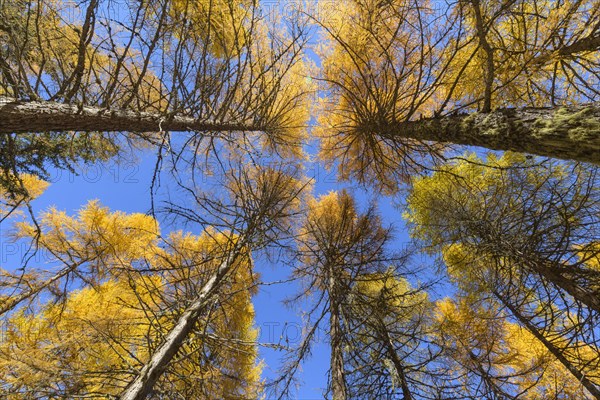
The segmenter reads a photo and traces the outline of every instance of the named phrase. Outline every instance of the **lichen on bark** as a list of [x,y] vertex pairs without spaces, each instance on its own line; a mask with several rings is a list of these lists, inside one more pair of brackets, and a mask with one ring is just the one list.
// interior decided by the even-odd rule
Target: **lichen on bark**
[[[595,115],[592,107],[587,107],[577,111],[573,111],[566,108],[561,108],[552,114],[550,118],[540,118],[533,124],[536,129],[533,133],[533,136],[540,139],[548,137],[562,137],[567,136],[574,141],[596,141],[600,134],[600,122]],[[600,152],[600,142],[596,147]]]

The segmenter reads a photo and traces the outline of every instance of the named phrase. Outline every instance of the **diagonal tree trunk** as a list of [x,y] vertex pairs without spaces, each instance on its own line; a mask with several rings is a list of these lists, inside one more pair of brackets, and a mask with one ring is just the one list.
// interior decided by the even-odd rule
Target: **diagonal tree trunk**
[[550,53],[544,54],[536,58],[531,62],[535,65],[542,65],[554,59],[573,56],[578,53],[597,51],[600,47],[600,34],[596,33],[592,33],[584,38],[578,40],[569,45],[560,48]]
[[414,400],[410,390],[402,361],[398,355],[395,348],[391,337],[387,328],[382,320],[379,317],[377,323],[380,338],[383,342],[387,356],[390,358],[396,370],[401,386],[403,396],[403,400]]
[[567,293],[575,299],[596,312],[600,315],[600,300],[599,291],[586,287],[582,287],[578,282],[576,268],[569,268],[569,266],[564,266],[560,268],[550,263],[545,263],[527,260],[525,256],[523,264],[527,267],[526,268],[538,274],[546,280]]
[[215,273],[204,285],[193,302],[181,315],[175,325],[167,335],[161,345],[157,348],[148,361],[143,367],[138,375],[127,387],[120,396],[120,400],[145,400],[152,391],[154,385],[162,375],[169,363],[178,352],[183,343],[194,328],[196,323],[206,308],[206,304],[210,300],[224,278],[232,269],[239,254],[240,246],[235,246],[234,250],[220,265],[218,269]]
[[562,350],[557,347],[541,333],[537,327],[527,318],[504,296],[496,290],[492,292],[508,310],[512,313],[513,317],[519,321],[535,338],[539,340],[554,357],[589,391],[596,399],[600,399],[600,388],[587,378],[585,374],[569,361],[564,355]]

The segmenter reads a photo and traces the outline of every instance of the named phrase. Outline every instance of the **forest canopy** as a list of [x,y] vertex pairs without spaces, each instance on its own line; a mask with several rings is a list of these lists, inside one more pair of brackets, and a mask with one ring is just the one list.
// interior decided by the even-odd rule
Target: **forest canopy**
[[[0,397],[10,399],[285,399],[302,394],[303,367],[316,359],[321,369],[319,396],[334,399],[600,399],[600,0],[412,0],[267,3],[254,0],[13,0],[0,2],[0,348]],[[299,323],[299,339],[261,337],[260,313]],[[91,167],[113,174],[81,188],[69,187],[57,175],[82,176]],[[141,173],[135,198],[120,192],[118,171],[126,165]]]

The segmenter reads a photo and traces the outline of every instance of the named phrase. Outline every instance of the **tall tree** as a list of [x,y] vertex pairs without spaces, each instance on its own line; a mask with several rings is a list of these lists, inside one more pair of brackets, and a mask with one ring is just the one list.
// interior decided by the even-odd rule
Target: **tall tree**
[[414,400],[432,394],[429,386],[432,385],[430,370],[438,352],[428,345],[431,325],[431,312],[433,308],[424,289],[412,287],[405,279],[400,277],[392,268],[387,271],[368,274],[358,277],[350,292],[346,326],[348,330],[348,348],[346,356],[348,385],[351,399],[370,398]]
[[0,132],[4,134],[20,132],[149,132],[172,131],[217,132],[262,132],[271,142],[280,146],[296,146],[303,136],[307,113],[305,68],[300,56],[306,40],[301,25],[291,23],[291,29],[280,29],[284,24],[271,28],[260,18],[257,2],[226,0],[194,2],[183,0],[128,1],[116,7],[104,1],[90,0],[75,8],[53,0],[20,0],[0,4],[0,19],[7,22],[0,25]]
[[349,398],[346,376],[346,366],[344,362],[344,349],[347,344],[346,309],[351,286],[355,279],[362,274],[384,269],[383,265],[390,257],[385,255],[384,247],[390,236],[389,230],[384,228],[373,207],[362,213],[358,211],[355,201],[346,191],[330,193],[309,201],[308,208],[299,236],[299,251],[300,263],[293,272],[303,283],[303,290],[294,298],[295,302],[314,294],[318,301],[309,305],[307,333],[290,361],[285,367],[282,378],[276,383],[283,383],[279,396],[289,395],[290,385],[300,363],[308,354],[316,332],[322,325],[322,321],[328,319],[328,329],[331,349],[329,383],[332,399],[341,400]]
[[414,172],[430,166],[431,158],[443,157],[442,146],[433,146],[431,142],[479,146],[495,150],[509,150],[600,164],[598,88],[590,83],[599,80],[597,57],[600,42],[598,2],[594,0],[573,2],[551,1],[459,1],[447,3],[400,0],[384,2],[365,0],[347,0],[334,12],[315,17],[329,40],[322,53],[323,63],[322,79],[327,91],[321,109],[319,134],[322,138],[322,156],[328,160],[337,160],[341,176],[375,184],[387,190],[396,190],[398,183]]
[[[40,218],[41,235],[30,225],[22,225],[19,235],[23,237],[34,235],[38,246],[53,256],[49,264],[60,264],[52,274],[30,268],[22,275],[9,277],[7,271],[3,275],[3,292],[13,294],[2,298],[2,311],[8,314],[5,334],[0,345],[3,395],[13,399],[24,394],[28,397],[118,396],[181,318],[183,310],[197,295],[197,291],[211,279],[219,268],[231,238],[227,234],[210,230],[198,236],[176,232],[165,238],[160,238],[156,222],[151,217],[139,214],[110,213],[92,201],[74,218],[53,209]],[[166,366],[149,392],[156,396],[172,396],[202,398],[256,398],[260,382],[260,370],[256,363],[256,331],[253,327],[254,312],[251,302],[254,280],[249,253],[241,251],[229,280],[214,291],[209,305],[200,310],[183,344],[178,348],[176,360]]]
[[[121,395],[121,399],[145,399],[175,358],[185,346],[194,328],[211,306],[216,297],[239,272],[250,252],[259,252],[272,243],[277,237],[279,241],[290,234],[298,208],[300,196],[305,184],[297,169],[290,169],[285,165],[273,165],[265,167],[257,165],[239,165],[246,158],[244,153],[236,162],[232,161],[237,157],[232,156],[228,157],[231,169],[223,170],[225,186],[220,187],[220,194],[188,186],[182,186],[192,193],[195,202],[192,207],[171,204],[169,210],[171,214],[181,216],[185,222],[205,226],[212,217],[215,222],[213,229],[219,229],[224,238],[220,245],[220,253],[215,260],[216,266],[201,284],[190,291],[188,300],[171,328],[135,377]],[[186,262],[185,256],[180,262]],[[251,264],[249,271],[253,273]]]
[[590,247],[598,239],[598,208],[600,204],[597,168],[580,165],[563,165],[559,163],[548,163],[537,166],[535,160],[508,153],[501,158],[488,157],[488,164],[482,164],[474,156],[447,167],[430,177],[415,178],[413,190],[408,199],[409,209],[407,216],[413,228],[413,236],[438,249],[446,245],[460,243],[479,253],[495,257],[498,262],[519,270],[522,277],[536,276],[568,295],[591,312],[600,312],[597,290],[600,275],[579,257],[580,246]]
[[[600,361],[599,344],[595,334],[598,312],[594,302],[598,285],[597,272],[589,261],[597,235],[597,182],[596,169],[575,165],[544,163],[540,165],[521,156],[507,154],[499,159],[489,156],[487,166],[472,156],[431,176],[415,180],[414,190],[410,195],[407,216],[412,223],[413,233],[433,252],[441,249],[451,277],[469,297],[488,295],[548,350],[595,397],[599,396],[595,371]],[[587,258],[577,253],[581,247],[586,249]]]
[[[435,311],[437,324],[436,339],[443,350],[440,360],[446,360],[450,372],[446,378],[459,382],[453,394],[452,398],[475,398],[498,399],[516,398],[535,399],[540,397],[573,399],[586,398],[596,398],[593,381],[597,378],[587,376],[553,347],[548,345],[547,339],[537,331],[521,325],[522,321],[512,322],[510,312],[504,313],[499,302],[486,298],[486,293],[463,293],[454,299],[446,298],[437,302]],[[594,374],[594,369],[590,368],[587,372]],[[583,389],[593,389],[588,392]]]

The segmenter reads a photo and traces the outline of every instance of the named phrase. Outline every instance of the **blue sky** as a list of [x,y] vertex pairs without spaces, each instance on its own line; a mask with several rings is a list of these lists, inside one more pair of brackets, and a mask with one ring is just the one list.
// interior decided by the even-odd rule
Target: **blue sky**
[[[137,160],[118,164],[113,162],[103,165],[97,164],[83,167],[78,175],[65,171],[51,170],[51,184],[46,193],[33,203],[36,214],[53,206],[72,215],[90,200],[97,199],[104,205],[115,211],[147,213],[150,209],[150,186],[157,156],[147,150]],[[297,292],[300,286],[296,282],[261,287],[254,300],[256,313],[256,326],[261,330],[260,341],[264,343],[275,343],[297,345],[301,339],[302,319],[302,303],[291,309],[282,304],[283,300]],[[305,400],[322,399],[326,389],[329,358],[329,348],[325,326],[322,331],[318,332],[311,356],[303,364],[297,376],[301,383],[296,398]],[[329,171],[316,162],[307,166],[308,175],[314,179],[314,195],[324,194],[332,190],[351,189],[361,207],[373,200],[372,194],[351,184],[338,182],[335,171]],[[379,198],[378,203],[385,224],[395,226],[395,240],[391,245],[391,249],[403,249],[408,241],[400,211],[392,207],[392,198]],[[24,251],[6,241],[5,235],[10,229],[7,222],[1,227],[1,266],[8,269],[18,267],[19,257]],[[286,280],[291,272],[289,266],[258,262],[256,268],[264,282]],[[277,375],[283,353],[261,346],[260,355],[265,364],[264,377],[268,379]],[[285,9],[292,1],[277,5],[277,1],[262,0],[262,4],[266,14]],[[163,189],[169,186],[168,174],[164,174],[162,182]],[[162,234],[171,229],[166,223],[161,221]],[[309,58],[318,63],[314,53],[309,50]],[[326,9],[336,3],[326,2],[321,4]],[[315,149],[311,146],[308,150],[313,154]]]
[[[67,171],[51,170],[51,184],[45,193],[32,203],[36,214],[53,206],[70,214],[74,214],[90,200],[97,199],[104,205],[115,211],[147,213],[150,209],[150,185],[157,155],[146,150],[137,160],[117,164],[113,162],[83,166],[78,176]],[[260,330],[260,342],[265,343],[276,343],[292,346],[299,344],[302,333],[302,303],[288,309],[281,301],[297,292],[299,286],[297,282],[292,283],[262,286],[254,299],[256,312],[256,325]],[[329,347],[325,330],[318,333],[311,357],[306,360],[297,376],[301,384],[297,393],[297,399],[322,399],[326,388],[329,357]],[[314,194],[318,195],[342,188],[352,188],[352,185],[336,182],[335,171],[328,171],[322,166],[316,163],[307,167],[309,175],[314,179]],[[396,239],[392,246],[399,249],[405,246],[408,238],[403,228],[400,212],[392,207],[391,199],[383,198],[378,201],[385,224],[393,224],[396,228]],[[24,251],[6,240],[6,235],[10,230],[10,221],[1,226],[2,267],[8,269],[16,268]],[[264,261],[257,263],[256,268],[264,282],[284,280],[290,276],[290,266],[271,264]],[[283,353],[261,346],[260,355],[265,364],[264,378],[272,378],[277,375]],[[364,190],[355,187],[353,191],[361,206],[366,205],[371,196]],[[173,228],[161,220],[162,234]],[[163,174],[162,187],[169,187],[168,174]]]

